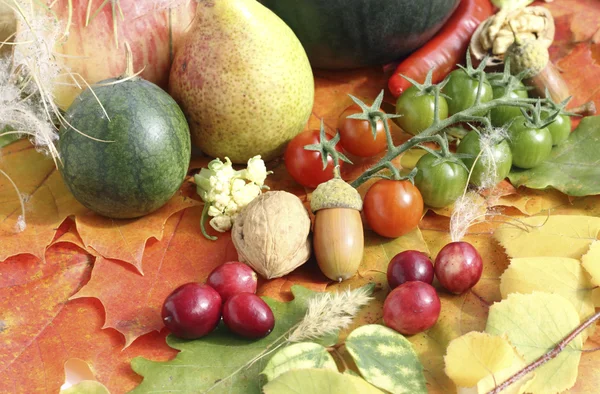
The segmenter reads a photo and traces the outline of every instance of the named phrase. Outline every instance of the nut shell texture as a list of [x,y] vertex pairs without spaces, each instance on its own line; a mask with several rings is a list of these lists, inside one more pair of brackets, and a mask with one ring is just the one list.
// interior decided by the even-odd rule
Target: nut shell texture
[[304,263],[309,259],[311,251],[309,236],[310,228],[310,218],[300,199],[293,194],[283,191],[273,191],[264,193],[248,204],[236,219],[232,228],[232,240],[238,253],[239,260],[249,265],[259,274],[267,279],[276,278],[285,275]]

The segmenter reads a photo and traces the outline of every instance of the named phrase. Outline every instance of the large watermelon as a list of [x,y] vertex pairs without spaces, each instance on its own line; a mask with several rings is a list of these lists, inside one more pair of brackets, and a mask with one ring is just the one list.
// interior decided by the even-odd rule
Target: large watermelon
[[93,90],[97,98],[88,89],[78,96],[65,115],[71,126],[61,127],[58,147],[62,163],[58,166],[66,184],[77,200],[90,209],[102,215],[114,218],[135,218],[149,213],[163,206],[179,189],[187,172],[191,152],[190,133],[185,117],[176,102],[164,91],[154,84],[139,78],[128,80],[111,79],[100,82]]
[[458,5],[460,0],[260,0],[290,26],[305,48],[312,66],[319,68],[350,68],[382,64],[390,62],[415,50],[428,41],[443,25]]

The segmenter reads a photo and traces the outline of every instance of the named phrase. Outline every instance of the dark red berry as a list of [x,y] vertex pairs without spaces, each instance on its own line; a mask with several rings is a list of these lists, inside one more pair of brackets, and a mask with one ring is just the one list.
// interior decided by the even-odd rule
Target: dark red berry
[[470,244],[466,242],[452,242],[443,247],[438,254],[435,261],[435,274],[441,285],[449,291],[456,294],[460,294],[472,288],[479,280],[482,274],[483,269],[483,265],[481,257],[475,248]]
[[434,276],[434,269],[431,261],[426,254],[415,250],[407,250],[395,255],[391,260],[388,266],[387,275],[388,283],[391,289],[393,289],[402,284],[409,281],[419,281],[431,284]]
[[271,332],[274,326],[274,316],[271,309],[261,298],[254,294],[250,293],[239,293],[229,298],[225,303],[223,307],[223,320],[226,326],[233,332],[244,337],[253,339],[265,337]]
[[166,298],[162,308],[162,318],[165,326],[177,337],[188,339],[195,339],[203,336],[213,331],[220,321],[222,300],[218,292],[208,285],[193,282],[184,284],[176,289]]
[[226,262],[213,270],[208,277],[206,283],[215,289],[220,295],[224,302],[233,295],[244,292],[256,293],[257,287],[257,274],[247,265],[240,262]]
[[439,298],[434,288],[430,285],[426,283],[418,281],[411,281],[403,284],[394,289],[387,297],[384,303],[383,312],[383,319],[385,325],[405,335],[413,335],[431,328],[436,322],[439,316],[441,306]]

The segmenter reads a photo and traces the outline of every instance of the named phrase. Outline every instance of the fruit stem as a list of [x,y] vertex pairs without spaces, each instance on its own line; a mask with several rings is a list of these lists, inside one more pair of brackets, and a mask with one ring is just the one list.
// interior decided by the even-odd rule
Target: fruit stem
[[597,312],[577,327],[551,350],[540,357],[512,376],[504,382],[488,392],[487,394],[498,394],[500,393],[512,384],[516,382],[534,370],[559,355],[567,346],[567,345],[581,333],[600,318],[600,312]]
[[568,112],[578,115],[583,116],[591,116],[596,114],[596,107],[594,101],[589,101],[577,107],[569,109]]
[[[339,132],[330,140],[327,139],[323,120],[321,117],[319,143],[304,146],[305,150],[315,151],[320,153],[323,165],[323,170],[327,169],[328,162],[328,158],[332,156],[334,167],[334,169],[340,165],[340,160],[351,164],[353,163],[342,153],[335,148],[340,139]],[[338,178],[339,176],[339,167],[338,169]]]

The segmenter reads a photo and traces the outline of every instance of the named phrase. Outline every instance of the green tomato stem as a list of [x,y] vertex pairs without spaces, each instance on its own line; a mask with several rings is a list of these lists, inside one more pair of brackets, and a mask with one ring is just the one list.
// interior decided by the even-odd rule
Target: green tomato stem
[[205,225],[205,223],[208,217],[208,209],[210,208],[210,204],[205,202],[204,205],[200,220],[200,223],[201,231],[204,237],[210,240],[214,241],[218,239],[217,237],[209,235],[206,230]]
[[384,130],[386,134],[387,145],[387,149],[388,151],[394,149],[395,146],[394,145],[390,129],[386,118],[384,117],[382,120],[384,128]]
[[[443,130],[457,123],[473,121],[481,122],[485,124],[489,124],[489,119],[484,116],[477,116],[478,113],[486,113],[493,108],[504,106],[509,106],[518,107],[530,110],[535,110],[534,104],[540,102],[549,102],[549,98],[543,99],[537,99],[521,98],[515,99],[507,97],[503,97],[484,103],[480,103],[457,113],[443,120],[436,119],[440,116],[437,113],[439,97],[439,92],[435,92],[435,98],[436,100],[434,120],[433,124],[418,135],[411,138],[403,144],[389,148],[385,156],[359,176],[359,177],[350,184],[356,188],[369,179],[376,176],[377,173],[384,169],[389,168],[389,163],[401,154],[418,145],[428,142],[437,142],[444,150],[444,139],[438,134]],[[391,139],[391,133],[386,126],[385,131],[388,139]]]

